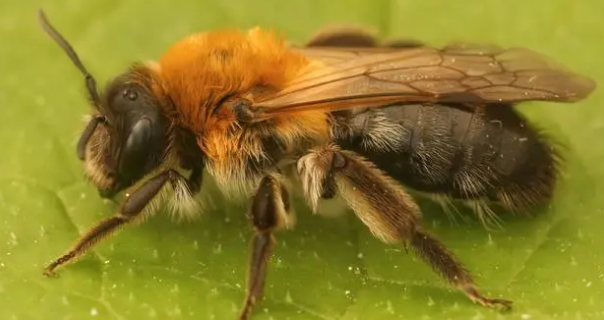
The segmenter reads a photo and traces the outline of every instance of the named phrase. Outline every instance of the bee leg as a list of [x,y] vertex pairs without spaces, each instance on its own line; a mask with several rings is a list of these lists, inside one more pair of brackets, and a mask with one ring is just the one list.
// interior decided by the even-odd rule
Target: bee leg
[[82,133],[79,139],[77,144],[76,151],[77,155],[80,160],[85,160],[85,156],[86,146],[90,138],[99,124],[105,121],[103,116],[97,115],[92,118],[88,123]]
[[331,167],[329,171],[325,175],[321,186],[320,197],[322,199],[333,199],[337,194],[337,183],[335,177],[335,172],[337,168],[341,165],[340,162],[345,160],[339,156],[335,156],[331,162]]
[[56,269],[61,266],[71,261],[87,252],[90,248],[104,238],[110,236],[120,227],[141,218],[140,214],[153,198],[154,198],[167,182],[175,183],[179,180],[187,180],[177,172],[172,170],[167,170],[150,179],[144,184],[132,192],[130,192],[122,202],[119,211],[112,216],[103,220],[83,234],[70,250],[54,261],[45,268],[44,274],[48,276],[54,275]]
[[201,188],[203,181],[203,172],[204,166],[202,165],[195,165],[192,169],[190,175],[188,179],[186,179],[187,185],[190,193],[193,195],[197,194],[201,189]]
[[200,192],[203,181],[203,171],[205,166],[203,153],[196,147],[197,143],[196,136],[191,131],[180,129],[176,133],[176,138],[182,143],[176,146],[178,157],[181,160],[180,167],[186,170],[191,170],[190,174],[187,180],[188,184],[187,186],[191,194],[194,195]]
[[417,230],[410,239],[410,245],[413,251],[423,260],[427,263],[450,283],[462,291],[473,301],[483,306],[495,308],[508,309],[512,306],[512,302],[504,299],[490,298],[484,296],[480,293],[473,280],[469,272],[444,245],[439,240],[425,232]]
[[465,293],[471,300],[484,306],[508,308],[512,305],[510,300],[486,298],[478,290],[470,274],[457,259],[440,241],[418,228],[421,219],[419,206],[402,188],[398,182],[383,173],[371,163],[365,160],[354,152],[343,150],[336,146],[327,146],[312,151],[298,160],[298,170],[303,186],[304,194],[313,207],[323,193],[324,180],[333,178],[339,195],[344,199],[362,222],[368,227],[372,234],[385,243],[393,244],[407,242],[416,254],[452,285]]
[[278,180],[275,176],[267,175],[262,180],[253,199],[249,215],[255,231],[251,244],[251,254],[249,262],[248,279],[247,284],[245,301],[240,314],[240,319],[247,319],[251,313],[255,304],[262,298],[268,264],[275,242],[273,231],[282,227],[290,227],[293,222],[292,217],[289,212],[290,206],[288,192]]

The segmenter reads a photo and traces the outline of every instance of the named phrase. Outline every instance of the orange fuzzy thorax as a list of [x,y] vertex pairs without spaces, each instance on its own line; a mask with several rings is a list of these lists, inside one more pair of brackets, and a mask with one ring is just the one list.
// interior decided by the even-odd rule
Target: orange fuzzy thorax
[[257,28],[244,32],[233,30],[216,31],[196,34],[185,38],[171,47],[159,60],[159,71],[163,89],[172,100],[177,112],[180,124],[190,128],[195,132],[202,132],[211,128],[216,129],[215,117],[209,118],[208,109],[214,106],[225,94],[245,94],[256,88],[275,90],[281,89],[303,69],[309,62],[304,56],[287,48],[283,41],[272,33]]
[[264,154],[260,133],[268,134],[292,151],[304,141],[324,142],[329,133],[327,114],[321,111],[294,112],[272,119],[263,125],[263,130],[259,131],[255,126],[241,126],[237,123],[233,110],[217,106],[218,102],[227,96],[244,97],[252,100],[282,90],[303,74],[321,65],[289,47],[271,32],[256,28],[245,32],[233,30],[216,31],[192,35],[176,43],[160,59],[157,65],[149,65],[145,71],[151,72],[154,83],[152,90],[162,99],[164,110],[175,126],[187,128],[195,134],[197,142],[206,159],[206,165],[213,173],[220,185],[242,185],[253,182],[245,176],[249,160],[262,158]]

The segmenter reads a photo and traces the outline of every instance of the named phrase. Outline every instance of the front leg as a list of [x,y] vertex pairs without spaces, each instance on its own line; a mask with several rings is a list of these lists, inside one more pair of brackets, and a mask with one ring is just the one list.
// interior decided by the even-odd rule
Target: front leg
[[240,319],[248,319],[256,302],[262,299],[268,262],[275,243],[273,232],[278,229],[284,227],[289,228],[294,224],[293,216],[290,212],[290,205],[288,192],[279,181],[278,176],[268,175],[262,179],[253,199],[249,215],[253,226],[255,230],[251,245],[251,254],[249,262],[248,280],[245,301],[240,314]]
[[142,219],[141,213],[145,208],[158,194],[165,184],[169,182],[173,184],[182,183],[188,184],[188,181],[180,174],[173,170],[166,170],[145,182],[144,184],[126,195],[119,208],[118,212],[112,216],[103,220],[96,225],[87,230],[67,252],[55,260],[45,268],[44,274],[48,276],[53,275],[56,269],[84,254],[93,246],[103,239],[115,233],[118,228],[124,225]]
[[335,146],[326,146],[312,151],[298,160],[298,170],[306,197],[314,208],[320,198],[325,196],[324,186],[329,185],[345,200],[355,213],[377,238],[387,243],[396,243],[407,242],[416,254],[451,284],[466,294],[471,300],[484,306],[510,308],[511,301],[486,297],[480,293],[469,272],[439,240],[419,228],[420,218],[420,209],[413,199],[402,189],[399,183],[387,176],[372,164],[366,161],[353,152],[342,150]]

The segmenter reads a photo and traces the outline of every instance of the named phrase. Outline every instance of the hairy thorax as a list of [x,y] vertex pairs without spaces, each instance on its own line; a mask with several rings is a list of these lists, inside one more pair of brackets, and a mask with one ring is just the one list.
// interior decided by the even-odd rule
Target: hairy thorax
[[283,169],[294,164],[298,158],[314,146],[322,145],[331,140],[327,117],[324,113],[308,112],[307,113],[278,118],[265,123],[257,124],[242,124],[234,123],[229,127],[223,130],[210,131],[200,138],[199,144],[206,157],[206,166],[208,170],[215,178],[221,190],[230,196],[242,196],[249,195],[256,187],[263,176],[280,168]]
[[228,30],[202,33],[188,37],[175,44],[160,58],[156,71],[161,82],[162,93],[170,97],[173,117],[181,124],[198,133],[223,129],[229,126],[232,120],[228,112],[221,109],[221,103],[229,97],[240,96],[250,97],[253,92],[275,92],[283,89],[299,74],[305,72],[311,64],[305,57],[286,46],[281,39],[269,32],[258,29],[252,29],[246,32]]
[[158,95],[169,97],[164,107],[174,126],[181,127],[193,133],[201,150],[204,154],[207,169],[216,179],[220,188],[228,194],[248,194],[257,184],[262,176],[282,162],[301,153],[305,149],[329,139],[328,116],[325,112],[310,111],[291,113],[260,123],[239,123],[233,111],[225,101],[236,99],[246,99],[253,100],[260,95],[283,90],[299,75],[316,67],[314,63],[290,48],[279,38],[272,33],[258,29],[252,29],[246,32],[234,31],[222,31],[197,34],[182,40],[169,49],[152,68],[157,84],[154,89]]

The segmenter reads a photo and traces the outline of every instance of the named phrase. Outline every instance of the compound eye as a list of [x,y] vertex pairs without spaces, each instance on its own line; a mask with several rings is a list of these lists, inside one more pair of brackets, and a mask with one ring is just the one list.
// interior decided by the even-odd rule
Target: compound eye
[[151,140],[153,130],[151,121],[147,118],[143,118],[134,125],[128,138],[122,155],[121,168],[121,172],[137,171],[136,167],[143,163],[146,155],[146,151]]
[[144,148],[150,139],[152,134],[152,126],[150,120],[146,118],[143,118],[134,125],[132,130],[127,140],[126,146],[126,150],[131,151],[137,151]]

